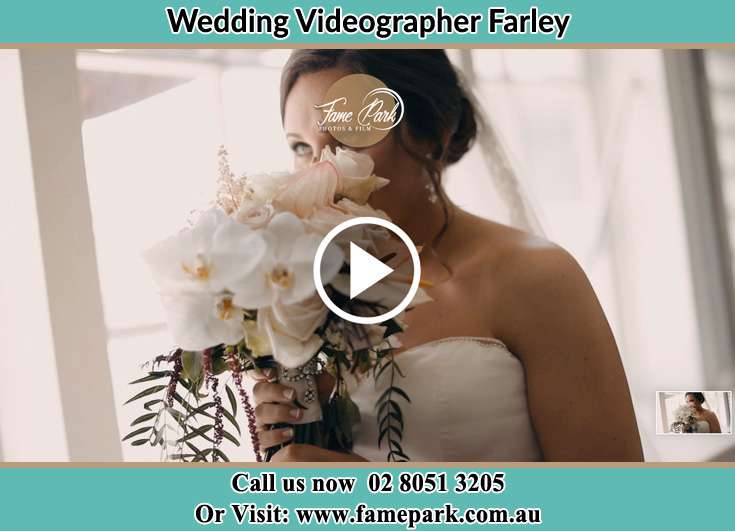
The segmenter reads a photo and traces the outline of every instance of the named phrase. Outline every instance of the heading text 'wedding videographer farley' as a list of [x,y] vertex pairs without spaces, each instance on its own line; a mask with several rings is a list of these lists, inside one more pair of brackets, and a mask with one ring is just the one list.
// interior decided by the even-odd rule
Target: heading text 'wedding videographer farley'
[[565,37],[573,14],[544,13],[534,6],[524,13],[512,13],[501,7],[488,7],[486,16],[482,13],[448,13],[441,6],[431,13],[403,13],[361,14],[347,13],[340,7],[336,7],[328,13],[323,7],[313,7],[307,10],[300,7],[293,8],[293,14],[260,12],[254,7],[243,6],[236,12],[227,7],[216,13],[208,13],[197,7],[166,7],[165,12],[171,34],[187,34],[220,35],[235,34],[268,35],[279,40],[287,39],[291,34],[291,20],[294,19],[301,34],[333,35],[370,35],[380,40],[388,39],[396,35],[416,36],[422,41],[431,35],[477,35],[485,18],[487,35],[548,35],[559,41]]
[[[301,524],[349,524],[353,525],[372,524],[397,524],[413,530],[420,524],[519,524],[537,525],[542,523],[541,509],[537,507],[519,507],[515,508],[476,506],[462,508],[445,501],[449,492],[465,496],[478,495],[473,499],[485,504],[490,496],[500,495],[506,490],[507,478],[505,472],[470,472],[460,471],[453,473],[431,471],[419,472],[382,471],[369,473],[361,486],[355,476],[318,476],[308,477],[293,475],[295,471],[283,471],[280,478],[275,472],[252,473],[243,471],[233,474],[230,479],[230,488],[236,494],[253,496],[278,494],[340,494],[339,500],[365,487],[378,503],[374,507],[362,502],[350,507],[329,507],[327,499],[317,507],[298,506],[289,508],[271,501],[260,505],[252,501],[232,503],[225,507],[219,507],[207,502],[198,503],[192,513],[197,524],[220,524],[230,521],[240,525],[285,525],[292,521]],[[429,495],[426,499],[428,503],[434,500],[444,502],[434,506],[406,506],[405,496],[413,494]],[[385,506],[378,506],[382,501]]]

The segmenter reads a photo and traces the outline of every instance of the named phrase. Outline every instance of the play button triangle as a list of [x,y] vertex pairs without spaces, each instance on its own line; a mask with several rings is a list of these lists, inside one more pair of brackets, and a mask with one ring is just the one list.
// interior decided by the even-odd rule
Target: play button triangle
[[355,244],[350,241],[350,299],[354,298],[393,272],[393,269],[388,266],[365,251]]

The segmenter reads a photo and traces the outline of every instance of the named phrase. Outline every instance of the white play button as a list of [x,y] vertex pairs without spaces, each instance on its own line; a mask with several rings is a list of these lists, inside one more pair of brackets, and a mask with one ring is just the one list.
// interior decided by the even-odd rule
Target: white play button
[[[313,265],[313,278],[317,293],[329,310],[346,321],[363,325],[379,324],[395,317],[405,310],[413,300],[419,288],[421,273],[419,253],[407,234],[399,227],[385,219],[373,217],[357,217],[341,223],[330,230],[320,243],[316,252]],[[385,313],[377,315],[360,315],[349,313],[343,306],[345,301],[338,298],[338,303],[332,300],[326,290],[321,277],[321,263],[327,248],[335,238],[347,230],[360,225],[376,225],[390,231],[402,241],[408,251],[412,268],[410,286],[400,302],[391,304],[392,308],[387,307]],[[361,301],[361,294],[366,298],[371,292],[371,288],[392,273],[394,269],[384,263],[349,239],[349,300]],[[330,290],[337,291],[346,297],[347,281],[343,275],[339,274],[331,281]],[[390,286],[390,278],[382,287],[395,294],[397,282]],[[396,266],[396,272],[401,273],[400,267]],[[340,284],[344,286],[344,292],[339,288]],[[339,279],[344,279],[344,285]]]
[[352,242],[350,242],[350,299],[354,298],[361,293],[393,272],[393,269],[371,255]]

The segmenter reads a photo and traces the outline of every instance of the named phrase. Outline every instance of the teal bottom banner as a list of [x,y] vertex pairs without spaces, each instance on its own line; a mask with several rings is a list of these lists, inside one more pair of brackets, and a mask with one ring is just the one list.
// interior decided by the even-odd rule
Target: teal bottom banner
[[271,468],[229,464],[222,466],[121,466],[109,467],[37,466],[0,468],[0,529],[15,530],[55,529],[94,530],[182,530],[209,527],[232,529],[255,526],[261,529],[304,527],[321,528],[420,529],[425,528],[506,526],[564,530],[650,529],[690,529],[693,524],[702,529],[732,529],[731,500],[735,468],[725,467],[517,467],[415,468],[402,467],[310,468]]

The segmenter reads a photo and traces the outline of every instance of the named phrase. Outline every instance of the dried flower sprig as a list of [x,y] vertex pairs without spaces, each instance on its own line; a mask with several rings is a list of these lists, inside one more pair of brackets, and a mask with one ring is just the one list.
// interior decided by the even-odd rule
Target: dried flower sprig
[[248,428],[255,457],[257,462],[263,461],[259,439],[257,431],[257,426],[254,409],[250,401],[248,394],[244,388],[242,380],[242,366],[240,362],[234,354],[231,352],[228,360],[229,365],[237,391],[248,421]]
[[206,388],[211,390],[213,399],[215,406],[214,429],[214,437],[212,449],[212,455],[215,462],[219,460],[219,448],[222,442],[224,429],[222,400],[218,391],[219,379],[213,374],[212,367],[212,349],[208,349],[203,352],[203,368]]
[[172,408],[174,401],[174,397],[180,376],[183,369],[182,354],[182,349],[178,349],[173,352],[169,358],[174,364],[172,372],[170,376],[168,385],[166,389],[165,402],[167,407]]
[[217,181],[218,185],[215,204],[227,214],[230,215],[237,211],[240,205],[247,186],[245,177],[236,177],[230,166],[228,151],[224,146],[220,146],[218,153],[218,170],[219,176]]

